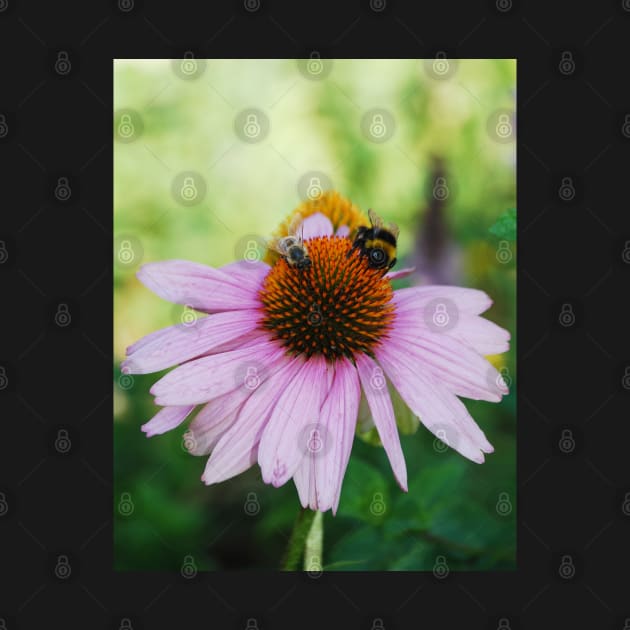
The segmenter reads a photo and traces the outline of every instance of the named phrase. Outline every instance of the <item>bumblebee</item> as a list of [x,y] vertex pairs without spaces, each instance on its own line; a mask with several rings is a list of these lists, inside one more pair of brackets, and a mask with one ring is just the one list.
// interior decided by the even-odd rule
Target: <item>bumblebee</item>
[[311,261],[308,255],[308,250],[301,236],[295,235],[290,235],[273,241],[269,246],[281,255],[287,262],[291,266],[301,270],[310,267]]
[[368,216],[372,227],[361,226],[357,229],[351,250],[350,251],[358,250],[359,254],[367,257],[369,266],[376,269],[388,270],[395,265],[397,260],[396,255],[397,240],[399,233],[399,229],[395,224],[391,223],[386,227],[381,219],[373,210],[369,209]]

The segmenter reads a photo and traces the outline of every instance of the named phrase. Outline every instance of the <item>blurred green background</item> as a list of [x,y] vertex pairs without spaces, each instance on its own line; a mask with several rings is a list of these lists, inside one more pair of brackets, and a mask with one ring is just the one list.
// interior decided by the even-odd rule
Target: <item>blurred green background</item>
[[[409,494],[398,489],[382,449],[356,438],[336,517],[325,513],[324,570],[431,570],[442,555],[451,571],[515,568],[515,291],[515,60],[313,60],[210,60],[116,61],[114,70],[115,364],[114,473],[115,567],[122,570],[175,569],[192,560],[198,569],[278,568],[300,504],[292,482],[277,490],[262,483],[258,467],[220,485],[205,487],[200,480],[206,460],[188,455],[182,442],[184,427],[148,440],[139,429],[156,411],[148,389],[162,374],[128,377],[118,371],[126,346],[154,330],[177,323],[183,310],[158,298],[135,279],[140,263],[179,257],[218,267],[240,257],[248,237],[267,237],[314,186],[333,187],[365,211],[370,207],[400,226],[398,269],[414,263],[419,273],[394,283],[398,288],[414,282],[458,284],[486,290],[495,302],[486,315],[512,333],[511,352],[492,359],[512,389],[500,404],[464,401],[496,449],[483,465],[474,465],[446,447],[423,427],[401,438],[408,468]],[[253,138],[242,132],[251,112],[256,112],[257,134]]]

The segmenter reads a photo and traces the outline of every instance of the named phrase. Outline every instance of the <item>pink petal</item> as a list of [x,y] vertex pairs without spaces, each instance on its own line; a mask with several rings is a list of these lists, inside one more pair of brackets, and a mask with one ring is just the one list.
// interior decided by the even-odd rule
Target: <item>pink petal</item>
[[336,514],[343,480],[352,447],[360,397],[360,386],[356,370],[350,362],[343,360],[336,363],[333,383],[321,408],[320,421],[317,429],[321,443],[321,449],[309,448],[307,444],[306,454],[294,476],[294,481],[303,507],[309,505],[312,510],[326,511],[332,508]]
[[205,405],[191,422],[185,436],[188,452],[193,455],[208,455],[212,450],[226,430],[230,428],[235,421],[241,408],[252,392],[244,388],[240,388],[214,399]]
[[395,328],[388,343],[400,353],[400,360],[407,363],[412,371],[420,371],[425,374],[430,374],[438,381],[458,395],[477,400],[484,400],[492,402],[499,402],[506,391],[499,387],[500,376],[496,369],[484,358],[474,350],[446,333],[437,333],[429,330],[416,320],[410,324],[403,318],[397,318],[394,324]]
[[299,366],[299,359],[290,359],[284,356],[273,364],[274,373],[268,380],[252,393],[241,408],[235,421],[220,438],[215,447],[203,473],[202,480],[208,485],[222,481],[242,472],[254,464],[258,455],[258,445],[262,432],[286,382]]
[[335,234],[338,237],[348,237],[350,234],[350,230],[349,226],[345,225],[341,225],[338,229]]
[[240,286],[256,291],[260,289],[263,282],[268,273],[271,268],[268,264],[258,260],[250,261],[245,259],[236,262],[230,263],[219,268],[219,271],[228,276],[232,280],[237,281]]
[[298,494],[300,502],[303,508],[309,508],[315,511],[325,511],[331,507],[319,509],[319,504],[316,492],[316,486],[314,462],[312,456],[307,455],[302,460],[295,472],[293,478]]
[[285,351],[274,341],[268,340],[251,347],[242,348],[193,360],[174,369],[154,384],[150,391],[156,398],[156,403],[162,405],[201,404],[231,391],[241,386],[246,375],[253,367],[258,377],[267,362],[283,355]]
[[321,236],[329,236],[333,235],[333,226],[330,220],[323,213],[318,212],[311,215],[305,219],[298,228],[296,232],[299,235],[305,240]]
[[175,428],[180,425],[194,408],[193,404],[185,406],[170,406],[164,407],[149,421],[142,426],[141,430],[146,433],[148,437],[165,433]]
[[363,354],[358,354],[355,358],[357,368],[364,393],[371,411],[373,420],[397,481],[403,490],[407,492],[407,475],[405,461],[401,446],[393,408],[386,381],[381,369],[371,358]]
[[214,314],[194,320],[188,325],[183,323],[163,329],[149,335],[129,349],[127,358],[121,365],[123,373],[144,374],[159,371],[202,355],[217,346],[247,334],[255,329],[261,316],[258,310],[241,310]]
[[455,398],[454,394],[450,394],[438,383],[419,372],[415,372],[399,359],[399,350],[388,344],[384,344],[376,350],[377,358],[404,401],[430,431],[464,456],[478,463],[483,463],[484,459],[481,449],[481,441],[472,438],[470,434],[480,431],[470,416],[460,419],[454,417],[454,405],[449,404],[449,397]]
[[[451,409],[450,418],[468,434],[480,450],[488,453],[494,450],[488,441],[485,435],[472,418],[463,404],[454,394],[463,395],[475,399],[494,400],[500,396],[492,397],[486,393],[478,396],[474,394],[459,392],[466,387],[474,387],[462,380],[463,385],[454,386],[448,379],[448,372],[435,373],[435,365],[430,363],[431,352],[422,349],[409,341],[405,342],[401,339],[401,343],[388,341],[389,348],[397,357],[397,361],[401,363],[414,374],[420,374],[426,377],[431,383],[435,394],[440,396],[446,405]],[[494,383],[485,385],[486,389],[499,388],[497,380],[493,379]],[[446,427],[441,427],[447,432],[447,437],[451,437]]]
[[406,277],[411,274],[416,270],[416,267],[407,267],[409,268],[404,268],[396,271],[392,271],[385,274],[385,277],[391,280],[402,278]]
[[472,417],[461,400],[451,393],[445,388],[438,386],[439,393],[446,404],[451,408],[454,421],[462,432],[467,434],[484,453],[490,453],[494,452],[494,448],[487,438],[485,434]]
[[492,301],[487,294],[482,291],[474,289],[450,286],[432,285],[428,286],[419,286],[395,290],[393,302],[400,305],[404,304],[421,312],[424,307],[431,302],[440,299],[452,301],[460,311],[474,315],[478,315],[486,310],[492,305]]
[[190,424],[186,437],[190,445],[189,452],[194,455],[206,455],[210,453],[224,433],[235,423],[244,404],[255,391],[263,387],[269,387],[266,383],[269,378],[286,365],[286,359],[283,355],[278,360],[266,363],[264,371],[259,374],[259,378],[253,383],[247,379],[235,390],[214,399],[204,406]]
[[263,433],[260,443],[258,456],[264,482],[271,483],[276,487],[283,485],[295,472],[305,454],[304,449],[300,447],[301,437],[308,425],[318,425],[321,405],[325,395],[326,373],[329,367],[324,359],[312,357],[303,363],[290,381],[286,382]]
[[248,347],[253,347],[260,344],[261,342],[269,339],[269,335],[268,331],[261,329],[255,329],[237,338],[223,343],[222,343],[203,354],[208,355],[217,354],[243,348]]
[[397,310],[398,320],[417,330],[425,329],[442,337],[451,337],[460,341],[482,355],[497,354],[507,351],[509,347],[510,333],[506,330],[484,318],[459,309],[454,302],[444,302],[445,313],[450,319],[450,323],[442,329],[430,324],[435,315],[436,301],[433,299],[421,305],[416,300],[406,299],[399,301],[395,296],[394,300],[397,304]]
[[194,309],[209,312],[248,309],[260,307],[260,302],[257,292],[247,285],[240,284],[238,278],[226,273],[198,263],[180,260],[171,260],[142,265],[137,274],[138,279],[163,299],[179,304],[184,304]]
[[456,327],[449,333],[482,355],[500,354],[509,350],[510,333],[493,322],[481,317],[466,314],[462,314]]

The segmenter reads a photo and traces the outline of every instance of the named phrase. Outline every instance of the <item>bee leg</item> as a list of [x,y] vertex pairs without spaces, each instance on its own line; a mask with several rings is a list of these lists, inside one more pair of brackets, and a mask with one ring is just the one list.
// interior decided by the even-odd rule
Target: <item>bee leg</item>
[[392,268],[396,263],[397,262],[397,258],[393,258],[389,264],[388,266],[388,270]]

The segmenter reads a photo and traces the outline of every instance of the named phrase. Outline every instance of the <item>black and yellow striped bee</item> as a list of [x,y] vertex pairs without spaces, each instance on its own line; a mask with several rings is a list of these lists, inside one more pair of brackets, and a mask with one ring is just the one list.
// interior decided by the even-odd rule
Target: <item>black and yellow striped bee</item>
[[380,217],[370,208],[367,213],[372,227],[360,226],[357,230],[354,239],[351,251],[358,249],[360,254],[367,257],[369,266],[376,269],[381,269],[388,270],[395,265],[397,260],[396,255],[397,240],[399,233],[399,229],[395,224],[391,223],[386,227]]

